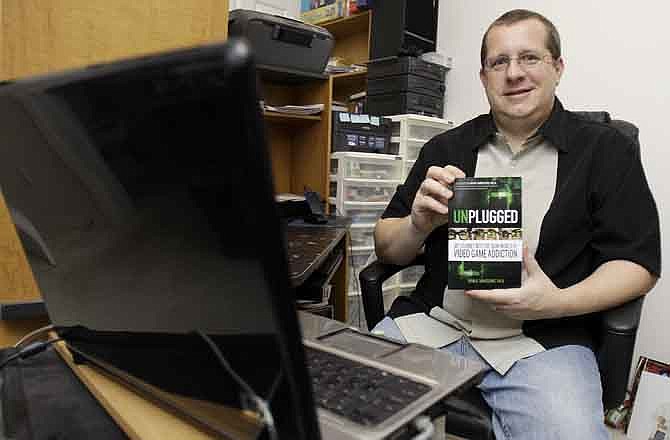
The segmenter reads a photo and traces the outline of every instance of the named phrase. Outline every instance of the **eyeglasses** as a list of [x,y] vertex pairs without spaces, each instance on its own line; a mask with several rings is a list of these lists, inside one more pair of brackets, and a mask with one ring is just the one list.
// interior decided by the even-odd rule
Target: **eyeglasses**
[[485,60],[484,67],[488,70],[499,72],[505,71],[511,64],[512,60],[516,60],[518,65],[523,69],[532,68],[543,62],[549,62],[553,61],[553,57],[550,55],[542,55],[530,52],[529,53],[525,53],[516,57],[512,57],[505,55],[501,55],[497,57]]

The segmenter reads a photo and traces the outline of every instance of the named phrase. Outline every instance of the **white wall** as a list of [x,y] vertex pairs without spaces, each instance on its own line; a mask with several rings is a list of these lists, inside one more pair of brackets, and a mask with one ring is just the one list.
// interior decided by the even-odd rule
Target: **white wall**
[[[634,2],[619,0],[530,0],[524,1],[502,0],[441,0],[438,33],[438,51],[454,58],[454,68],[448,73],[446,117],[460,123],[478,114],[488,112],[488,106],[478,77],[481,37],[490,23],[505,11],[516,8],[530,9],[541,13],[554,22],[560,32],[566,68],[557,93],[566,108],[574,110],[608,110],[613,117],[629,120],[639,126],[644,166],[660,212],[663,239],[670,231],[670,215],[666,209],[670,204],[670,187],[664,179],[670,157],[670,110],[670,86],[668,82],[670,75],[670,0],[639,0]],[[644,355],[670,363],[670,297],[667,293],[670,283],[666,266],[666,279],[661,279],[653,291],[646,298],[634,358]],[[668,256],[669,240],[662,240],[662,254]]]

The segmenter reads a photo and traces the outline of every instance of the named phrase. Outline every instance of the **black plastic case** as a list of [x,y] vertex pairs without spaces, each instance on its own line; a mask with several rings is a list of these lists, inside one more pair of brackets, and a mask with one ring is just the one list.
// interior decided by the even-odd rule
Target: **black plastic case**
[[417,75],[432,80],[444,82],[446,77],[447,67],[435,63],[431,63],[415,57],[405,56],[407,57],[392,57],[370,61],[367,65],[368,69],[368,79],[372,79],[405,74],[410,74]]
[[331,33],[324,28],[308,24],[287,18],[250,10],[237,9],[229,12],[229,36],[245,37],[249,40],[254,51],[256,64],[262,67],[274,67],[290,71],[322,74],[324,70],[334,45],[334,39]]
[[412,92],[432,96],[439,98],[443,98],[446,88],[444,82],[430,79],[421,76],[410,74],[399,75],[375,78],[369,79],[367,86],[367,95],[374,95],[403,92]]
[[333,112],[333,120],[332,151],[347,151],[373,153],[388,153],[391,134],[391,123],[383,118],[379,118],[379,125],[361,122],[350,122],[342,121],[340,115],[347,115],[348,118],[355,117],[371,117],[367,115],[350,115],[344,112]]
[[366,106],[369,113],[386,116],[411,113],[443,118],[444,98],[431,96],[410,92],[401,92],[395,93],[375,95],[368,95]]

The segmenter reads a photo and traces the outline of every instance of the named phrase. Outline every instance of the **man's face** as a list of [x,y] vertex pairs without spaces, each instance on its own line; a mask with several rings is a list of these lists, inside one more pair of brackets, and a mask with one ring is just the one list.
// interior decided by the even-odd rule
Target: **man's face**
[[[546,46],[547,32],[541,21],[529,19],[507,26],[502,25],[491,28],[487,37],[487,51],[486,60],[490,61],[509,59],[509,63],[502,70],[495,70],[484,67],[480,72],[480,77],[483,84],[493,113],[499,123],[511,123],[523,119],[527,119],[540,121],[549,115],[553,106],[555,90],[562,73],[564,65],[562,59],[553,60]],[[540,57],[540,61],[532,65],[524,65],[524,59]]]

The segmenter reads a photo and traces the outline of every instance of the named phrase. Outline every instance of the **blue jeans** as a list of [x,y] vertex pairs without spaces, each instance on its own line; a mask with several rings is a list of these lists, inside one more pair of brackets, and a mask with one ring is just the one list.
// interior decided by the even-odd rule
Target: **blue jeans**
[[[532,440],[609,440],[609,434],[604,425],[601,382],[596,360],[592,351],[582,346],[570,345],[548,350],[518,361],[503,377],[490,367],[477,387],[492,410],[492,423],[496,439]],[[466,338],[461,339],[441,349],[487,364],[472,347]],[[392,318],[386,317],[374,329],[383,332],[386,337],[407,342]]]

